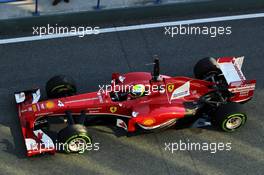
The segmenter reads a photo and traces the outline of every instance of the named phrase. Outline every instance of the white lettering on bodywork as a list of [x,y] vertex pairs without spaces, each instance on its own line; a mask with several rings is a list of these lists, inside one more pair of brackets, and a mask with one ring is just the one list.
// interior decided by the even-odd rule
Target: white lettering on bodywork
[[190,83],[189,81],[187,82],[181,86],[174,90],[171,96],[171,99],[169,100],[172,100],[184,97],[190,95]]
[[244,56],[239,57],[235,58],[235,60],[234,64],[241,70],[243,64],[244,58]]
[[255,89],[255,84],[247,84],[239,87],[229,88],[228,90],[233,93],[243,92],[247,92],[251,91]]

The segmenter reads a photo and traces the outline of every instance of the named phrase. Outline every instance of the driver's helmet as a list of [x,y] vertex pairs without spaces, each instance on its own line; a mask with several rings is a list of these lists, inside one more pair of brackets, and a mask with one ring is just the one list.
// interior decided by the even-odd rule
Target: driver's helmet
[[135,85],[134,85],[132,89],[131,94],[136,97],[140,97],[140,96],[144,95],[145,90],[145,86],[142,84],[137,84]]

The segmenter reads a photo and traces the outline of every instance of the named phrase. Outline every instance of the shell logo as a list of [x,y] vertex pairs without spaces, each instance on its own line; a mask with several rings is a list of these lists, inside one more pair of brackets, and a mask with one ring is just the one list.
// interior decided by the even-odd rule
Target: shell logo
[[37,108],[35,104],[31,106],[33,107],[32,108],[35,113],[37,110]]
[[51,109],[54,108],[55,104],[53,103],[55,102],[49,101],[48,102],[47,101],[45,105],[47,109]]
[[152,125],[156,122],[155,119],[152,119],[148,118],[150,119],[146,119],[143,121],[143,125],[148,126]]

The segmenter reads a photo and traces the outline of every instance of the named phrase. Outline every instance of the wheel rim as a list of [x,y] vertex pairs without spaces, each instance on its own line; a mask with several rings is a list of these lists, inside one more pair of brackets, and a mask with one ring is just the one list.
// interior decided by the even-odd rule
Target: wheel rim
[[231,129],[235,129],[239,127],[242,123],[242,118],[238,116],[233,116],[235,117],[231,117],[231,118],[227,120],[226,124],[226,128]]
[[82,150],[83,150],[83,148],[86,144],[86,142],[84,138],[75,138],[71,140],[68,144],[68,148],[70,152],[78,152]]

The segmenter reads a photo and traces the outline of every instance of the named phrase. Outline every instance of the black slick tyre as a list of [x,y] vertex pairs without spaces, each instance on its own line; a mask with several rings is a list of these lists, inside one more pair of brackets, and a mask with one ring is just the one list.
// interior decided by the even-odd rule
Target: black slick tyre
[[48,98],[59,98],[68,96],[75,95],[77,90],[76,87],[75,83],[73,79],[64,75],[59,75],[52,77],[46,84],[46,90]]
[[76,124],[72,125],[70,125],[59,131],[58,136],[58,140],[61,147],[59,148],[61,152],[72,153],[84,153],[88,144],[91,144],[91,139],[88,134],[86,127],[82,125]]
[[211,57],[207,57],[205,58],[204,58],[198,61],[194,67],[194,74],[195,78],[199,79],[203,79],[212,74],[219,75],[217,74],[221,74],[221,70],[217,67],[217,63],[215,59]]
[[245,123],[247,119],[247,117],[245,113],[240,110],[242,110],[241,105],[242,104],[230,102],[232,103],[228,103],[221,106],[216,110],[214,115],[212,117],[212,124],[216,127],[223,131],[229,132],[233,132],[237,130],[242,127]]

